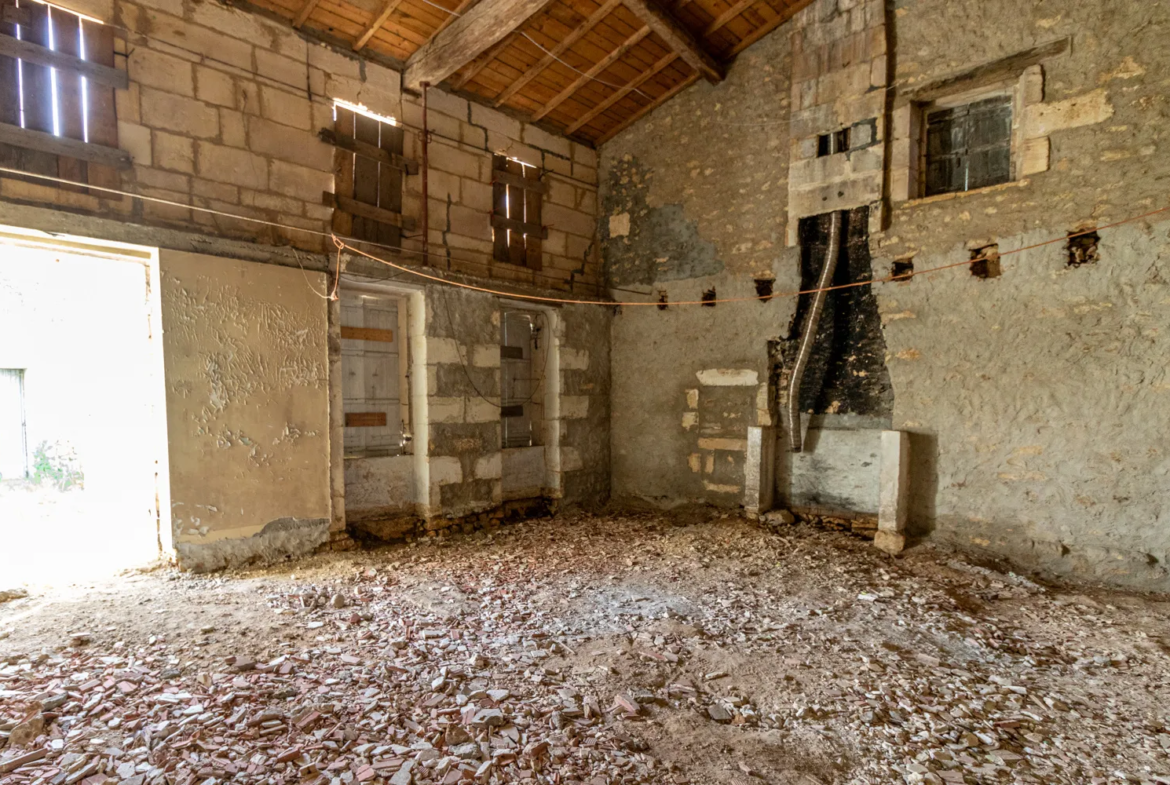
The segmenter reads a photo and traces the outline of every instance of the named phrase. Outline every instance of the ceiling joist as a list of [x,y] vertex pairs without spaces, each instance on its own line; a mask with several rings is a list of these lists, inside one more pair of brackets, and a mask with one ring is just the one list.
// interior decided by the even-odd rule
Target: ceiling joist
[[539,120],[570,97],[578,90],[601,73],[624,55],[634,46],[651,33],[650,26],[645,26],[629,37],[617,48],[586,72],[582,73],[578,78],[554,98],[539,109],[533,116],[533,120]]
[[375,34],[385,23],[399,6],[403,0],[387,0],[383,6],[380,12],[357,40],[353,47],[354,51],[359,51],[364,48]]
[[407,62],[404,83],[407,88],[416,91],[425,83],[436,85],[519,28],[533,15],[543,9],[550,0],[483,0],[464,15],[458,18],[414,53]]
[[606,0],[606,2],[577,27],[564,37],[561,42],[548,51],[542,59],[526,71],[501,93],[493,104],[498,107],[506,102],[546,68],[555,62],[618,6],[623,0]]
[[601,103],[596,106],[576,121],[566,129],[565,134],[571,135],[611,107],[630,93],[638,89],[642,85],[679,58],[676,53],[669,53],[661,58],[648,70],[626,85],[618,89]]

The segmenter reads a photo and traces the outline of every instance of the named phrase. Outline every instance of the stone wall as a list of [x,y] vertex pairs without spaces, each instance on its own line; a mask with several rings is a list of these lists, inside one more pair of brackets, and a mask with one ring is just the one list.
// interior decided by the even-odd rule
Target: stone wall
[[[696,85],[610,141],[602,150],[600,228],[610,287],[616,299],[679,302],[715,288],[719,297],[752,297],[757,279],[772,274],[775,292],[792,292],[802,280],[795,221],[818,212],[868,203],[873,277],[958,263],[959,267],[874,286],[893,397],[879,418],[821,416],[810,428],[894,428],[910,432],[910,520],[919,532],[1056,572],[1149,588],[1169,589],[1170,515],[1164,502],[1168,463],[1165,337],[1170,329],[1167,216],[1163,213],[1069,243],[1067,234],[1146,213],[1166,205],[1158,142],[1167,111],[1160,76],[1170,55],[1160,41],[1170,27],[1170,13],[1158,6],[1065,1],[1026,6],[1005,2],[898,0],[885,9],[885,59],[875,38],[866,53],[840,44],[863,31],[839,20],[870,12],[855,0],[820,0],[739,57],[722,86]],[[739,505],[736,450],[699,457],[695,432],[711,415],[726,423],[765,423],[781,398],[773,383],[762,406],[726,395],[714,400],[694,381],[704,368],[782,375],[785,363],[769,357],[769,345],[797,335],[795,300],[623,308],[613,322],[613,485],[617,496]],[[1013,182],[971,192],[919,198],[913,108],[927,100],[993,87],[1013,96]],[[870,437],[809,433],[809,452],[777,455],[778,491],[873,510],[876,474]],[[881,146],[817,157],[810,138],[871,115]],[[1000,277],[977,278],[962,262],[998,251]],[[821,210],[808,196],[833,186],[840,191]],[[866,194],[849,201],[850,189],[864,180]],[[870,82],[862,89],[860,64],[868,59]]]
[[[0,199],[50,205],[156,226],[193,230],[204,234],[330,252],[333,243],[326,237],[295,230],[329,231],[332,208],[324,206],[322,194],[333,190],[334,149],[316,137],[320,128],[333,128],[333,100],[347,100],[406,125],[404,155],[417,161],[421,156],[421,102],[419,96],[401,91],[401,73],[310,41],[284,24],[216,2],[185,3],[178,0],[113,0],[94,9],[88,1],[79,9],[110,23],[124,36],[116,41],[116,65],[129,73],[130,89],[116,91],[119,146],[131,154],[134,167],[121,175],[123,190],[166,201],[170,204],[58,189],[48,184],[0,177]],[[436,89],[429,91],[430,165],[429,190],[430,264],[479,276],[595,294],[599,275],[594,238],[597,174],[596,151]],[[501,153],[545,169],[550,188],[542,218],[550,227],[540,272],[491,261],[491,154]],[[421,215],[421,175],[405,177],[402,213],[417,220]],[[421,261],[422,237],[407,238],[401,259],[414,265]],[[269,226],[188,209],[188,204],[280,224]]]
[[[790,37],[776,32],[739,56],[722,85],[696,84],[602,147],[602,238],[611,295],[616,299],[662,304],[621,307],[613,321],[613,495],[665,503],[684,501],[737,505],[744,499],[748,427],[771,427],[773,418],[768,406],[769,342],[787,336],[796,301],[790,298],[757,299],[757,280],[779,292],[795,290],[801,280],[798,253],[785,245],[789,157]],[[717,303],[714,307],[677,304],[700,301],[708,291],[718,298],[747,298],[744,302]]]
[[[171,483],[171,514],[175,546],[181,565],[202,571],[235,563],[310,550],[328,539],[330,518],[328,388],[325,307],[298,270],[164,250],[161,255],[163,336]],[[326,277],[315,273],[309,283],[322,287]]]

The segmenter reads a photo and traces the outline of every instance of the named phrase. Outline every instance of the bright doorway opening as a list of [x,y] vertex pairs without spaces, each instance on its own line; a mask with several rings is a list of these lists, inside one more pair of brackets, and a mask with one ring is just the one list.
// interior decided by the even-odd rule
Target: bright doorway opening
[[0,227],[0,543],[0,587],[61,584],[98,577],[153,562],[170,547],[169,490],[157,254],[153,249],[50,236]]

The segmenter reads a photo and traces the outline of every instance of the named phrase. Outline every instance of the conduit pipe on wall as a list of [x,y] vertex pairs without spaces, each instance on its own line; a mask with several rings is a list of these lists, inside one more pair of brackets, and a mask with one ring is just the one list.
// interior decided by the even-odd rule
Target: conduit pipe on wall
[[804,323],[800,343],[789,384],[788,397],[789,431],[789,444],[792,452],[797,453],[802,452],[802,433],[799,398],[802,379],[817,333],[820,319],[828,293],[826,289],[831,283],[838,260],[841,228],[841,212],[835,211],[831,213],[829,241],[826,256],[818,281],[812,304]]
[[[422,90],[422,121],[423,129],[421,139],[421,218],[422,250],[423,254],[427,254],[429,250],[429,213],[428,172],[429,166],[428,155],[429,137],[427,95],[429,83],[423,82],[421,86]],[[427,261],[424,255],[424,264]]]

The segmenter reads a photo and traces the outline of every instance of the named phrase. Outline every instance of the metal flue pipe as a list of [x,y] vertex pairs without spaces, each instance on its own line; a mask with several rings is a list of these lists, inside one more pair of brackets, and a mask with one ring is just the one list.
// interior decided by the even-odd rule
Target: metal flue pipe
[[802,380],[816,337],[820,319],[828,293],[826,289],[831,283],[838,260],[842,219],[840,211],[833,211],[831,215],[828,247],[811,306],[804,323],[799,347],[790,379],[788,394],[789,444],[792,452],[797,453],[802,451],[802,434],[800,404],[799,400]]

